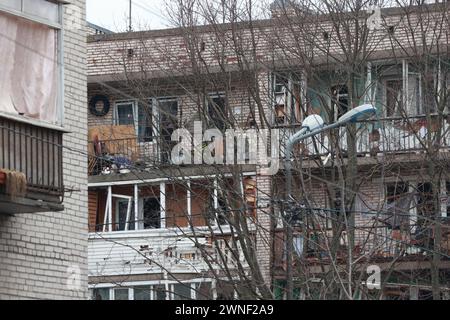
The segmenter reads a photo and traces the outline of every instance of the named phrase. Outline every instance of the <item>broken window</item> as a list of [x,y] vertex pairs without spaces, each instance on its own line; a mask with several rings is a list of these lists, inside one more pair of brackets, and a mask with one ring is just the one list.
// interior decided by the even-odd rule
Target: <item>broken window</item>
[[228,119],[227,115],[226,104],[226,100],[224,95],[210,95],[207,102],[208,104],[208,115],[210,124],[221,131],[224,131],[226,127],[226,120]]
[[404,60],[401,64],[383,64],[376,66],[372,69],[377,79],[377,94],[376,98],[377,102],[384,111],[385,117],[398,117],[403,115],[412,116],[424,113],[422,97],[422,77],[419,71],[411,64]]
[[229,196],[226,191],[221,188],[217,183],[213,191],[210,195],[209,207],[211,208],[209,216],[210,223],[214,225],[226,225],[230,218],[232,212],[229,201]]
[[331,88],[332,110],[334,114],[334,119],[332,120],[336,121],[349,110],[349,102],[348,89],[346,85],[338,85]]
[[160,117],[160,138],[161,144],[160,148],[161,160],[164,163],[170,162],[169,161],[172,149],[177,142],[170,139],[173,133],[178,127],[178,100],[173,98],[166,98],[164,99],[159,99],[158,102]]
[[409,225],[409,214],[414,197],[415,194],[409,193],[409,187],[408,183],[402,182],[398,183],[387,184],[386,189],[386,201],[385,212],[388,217],[389,218],[385,221],[391,229],[396,229],[407,228]]
[[293,74],[288,74],[280,73],[278,74],[272,74],[273,105],[274,117],[274,123],[279,125],[284,124],[295,123],[301,120],[300,118],[302,113],[301,106],[301,76]]
[[401,115],[402,107],[401,109],[403,98],[403,83],[402,79],[395,79],[393,80],[386,80],[385,85],[386,95],[385,93],[386,99],[386,105],[385,103],[386,115],[388,117],[392,117]]

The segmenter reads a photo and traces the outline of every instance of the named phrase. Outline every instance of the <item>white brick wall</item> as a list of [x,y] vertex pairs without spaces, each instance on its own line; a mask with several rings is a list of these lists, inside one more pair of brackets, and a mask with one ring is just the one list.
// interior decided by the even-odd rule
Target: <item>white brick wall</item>
[[[84,155],[64,149],[64,182],[66,187],[76,190],[72,193],[66,193],[64,200],[65,211],[61,212],[42,213],[10,216],[0,215],[0,299],[87,299],[87,161]],[[87,121],[86,102],[86,62],[85,0],[72,0],[71,5],[65,6],[64,36],[65,66],[65,128],[71,132],[64,137],[64,146],[86,150]],[[69,290],[67,286],[68,275],[67,270],[72,267],[81,269],[81,290]]]

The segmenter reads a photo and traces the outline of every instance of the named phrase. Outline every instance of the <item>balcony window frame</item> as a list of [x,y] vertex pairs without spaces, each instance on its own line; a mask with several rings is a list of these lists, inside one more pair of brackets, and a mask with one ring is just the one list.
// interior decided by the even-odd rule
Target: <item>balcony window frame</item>
[[131,105],[133,117],[132,124],[127,125],[133,125],[135,130],[136,139],[139,144],[148,143],[155,143],[154,135],[157,129],[157,126],[155,126],[155,111],[154,104],[152,99],[149,100],[147,100],[150,108],[151,108],[151,116],[150,120],[151,126],[152,131],[150,136],[144,136],[142,140],[140,134],[140,129],[141,125],[139,117],[142,104],[139,104],[137,100],[119,100],[114,103],[114,107],[113,122],[114,125],[120,125],[119,113],[118,109],[122,106]]
[[52,128],[63,131],[64,123],[64,113],[65,109],[64,104],[65,85],[64,76],[64,45],[63,6],[66,2],[58,0],[51,1],[47,0],[33,0],[36,1],[53,3],[57,7],[58,13],[57,21],[52,21],[42,16],[30,13],[26,11],[26,0],[17,0],[14,2],[20,3],[20,10],[16,9],[5,4],[0,3],[0,14],[5,14],[10,15],[44,25],[56,31],[56,40],[57,78],[57,87],[58,85],[57,93],[56,106],[58,114],[56,123],[52,123],[44,120],[30,118],[25,116],[11,114],[0,111],[0,116],[5,116],[9,118],[13,118],[19,121],[39,126]]

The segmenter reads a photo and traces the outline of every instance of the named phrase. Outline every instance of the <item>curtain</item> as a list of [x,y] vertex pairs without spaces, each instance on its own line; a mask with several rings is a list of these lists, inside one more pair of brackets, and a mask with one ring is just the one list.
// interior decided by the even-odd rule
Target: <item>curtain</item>
[[3,62],[0,72],[0,111],[29,117],[51,123],[58,123],[59,116],[57,106],[58,87],[57,48],[57,31],[44,25],[21,18],[0,13],[0,56]]

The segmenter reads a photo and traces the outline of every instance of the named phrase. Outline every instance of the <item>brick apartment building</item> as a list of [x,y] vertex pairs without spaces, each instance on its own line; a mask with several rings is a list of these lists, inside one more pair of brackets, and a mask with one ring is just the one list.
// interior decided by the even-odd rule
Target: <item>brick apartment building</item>
[[[387,299],[425,299],[432,293],[433,270],[438,273],[441,296],[447,299],[450,261],[448,220],[450,181],[448,174],[449,129],[448,114],[449,73],[448,5],[382,9],[383,24],[374,29],[366,29],[364,58],[357,56],[359,72],[349,85],[345,67],[348,61],[332,16],[320,16],[313,22],[303,10],[307,24],[295,23],[301,42],[288,30],[291,15],[247,24],[235,23],[152,31],[93,35],[88,37],[89,161],[89,286],[93,299],[210,299],[245,297],[245,282],[250,278],[259,295],[267,285],[273,298],[284,297],[287,278],[286,255],[282,205],[285,198],[284,141],[298,129],[306,115],[319,114],[330,124],[353,106],[369,102],[379,110],[376,118],[356,124],[355,137],[348,137],[352,129],[342,128],[305,141],[296,149],[294,197],[307,206],[292,205],[295,217],[302,213],[303,219],[290,219],[295,239],[293,268],[296,287],[306,278],[309,288],[315,288],[317,295],[295,289],[296,297],[317,298],[326,290],[324,281],[346,281],[350,257],[353,278],[358,287],[366,288],[364,275],[367,265],[377,265],[386,279],[379,297]],[[192,135],[196,120],[223,132],[227,129],[278,128],[281,133],[281,169],[274,175],[268,175],[259,164],[221,166],[213,165],[174,165],[172,133],[177,129],[185,127]],[[427,54],[417,55],[412,35],[423,35],[429,46]],[[340,291],[334,297],[370,298],[371,292],[361,289],[350,292]],[[227,217],[245,216],[248,228],[244,236]],[[411,29],[412,25],[423,25],[425,21],[442,21],[426,32]],[[353,188],[338,176],[352,174],[350,168],[356,168]],[[242,196],[241,205],[231,206],[230,190]],[[430,171],[430,162],[438,161],[439,176]],[[302,60],[298,52],[308,52],[311,47],[312,58]],[[248,240],[252,247],[247,257],[243,246]],[[300,27],[312,26],[309,34],[301,33]],[[426,74],[417,66],[430,65]],[[351,205],[341,206],[350,199]]]
[[3,65],[0,80],[0,293],[0,299],[87,299],[87,176],[86,149],[87,116],[84,108],[87,102],[86,85],[86,53],[85,0],[66,1],[54,0],[12,0],[0,2],[0,49]]

